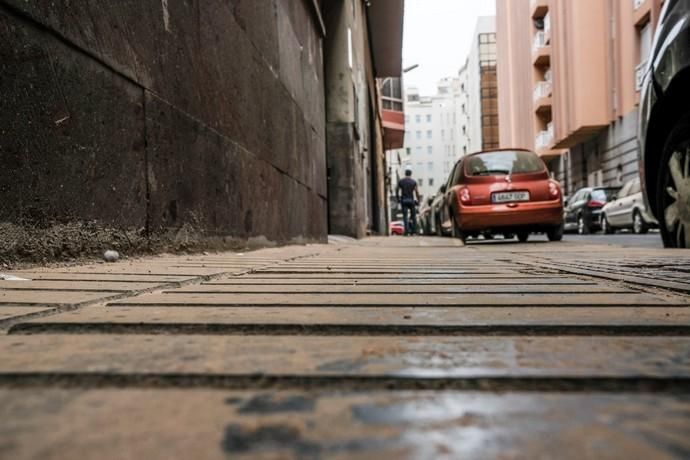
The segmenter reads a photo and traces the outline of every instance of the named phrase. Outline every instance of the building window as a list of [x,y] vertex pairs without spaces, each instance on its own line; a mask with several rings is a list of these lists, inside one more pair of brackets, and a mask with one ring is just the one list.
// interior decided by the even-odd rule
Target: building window
[[415,117],[415,121],[416,123],[420,123],[421,121],[421,115],[416,115]]
[[428,146],[427,149],[428,154],[433,154],[433,148],[432,146]]
[[420,131],[416,131],[416,137],[417,139],[421,139],[422,137],[422,132]]
[[432,178],[431,178],[427,181],[429,182],[429,186],[432,187],[433,187],[434,183],[434,179]]
[[424,184],[424,179],[418,179],[418,186],[422,187]]
[[419,154],[417,155],[421,154],[422,148],[419,146],[417,146],[416,149],[416,154]]
[[441,135],[442,139],[445,139],[445,130],[441,130]]
[[433,131],[429,130],[427,132],[427,139],[431,139],[432,137],[432,132]]
[[409,156],[410,156],[412,152],[411,153],[411,148],[407,147],[409,148],[406,148],[406,155]]
[[433,172],[433,162],[428,162],[427,165],[427,169],[429,172]]
[[432,115],[428,114],[426,117],[426,121],[429,122],[433,121],[432,120]]
[[410,122],[410,118],[409,115],[406,115],[405,118],[405,123],[409,123]]

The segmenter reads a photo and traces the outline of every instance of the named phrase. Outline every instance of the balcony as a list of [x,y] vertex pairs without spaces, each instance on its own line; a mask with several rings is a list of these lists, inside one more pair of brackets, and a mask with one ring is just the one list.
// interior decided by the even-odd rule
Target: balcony
[[633,22],[636,28],[641,28],[646,23],[650,21],[651,17],[652,7],[652,2],[649,0],[632,0],[634,9],[633,18]]
[[645,76],[647,72],[648,66],[648,61],[644,60],[646,61],[642,62],[636,67],[635,72],[636,87],[636,91],[641,91]]
[[399,78],[387,78],[378,80],[381,100],[381,116],[384,133],[385,150],[398,149],[404,146],[405,125],[404,116],[404,107],[402,91],[402,80]]
[[532,14],[533,19],[543,18],[548,11],[548,0],[531,0],[530,7]]
[[550,47],[548,44],[546,33],[543,31],[538,31],[534,36],[532,49],[533,51],[533,62],[535,66],[542,66],[550,64]]
[[541,81],[536,84],[533,95],[533,98],[535,106],[535,112],[539,114],[544,114],[550,112],[552,107],[552,85],[550,81]]
[[554,124],[550,123],[547,125],[547,129],[539,132],[535,139],[535,148],[537,152],[550,149],[554,141],[554,134],[553,125]]
[[543,98],[549,98],[552,94],[552,83],[549,81],[541,81],[536,84],[534,91],[533,96],[535,102]]

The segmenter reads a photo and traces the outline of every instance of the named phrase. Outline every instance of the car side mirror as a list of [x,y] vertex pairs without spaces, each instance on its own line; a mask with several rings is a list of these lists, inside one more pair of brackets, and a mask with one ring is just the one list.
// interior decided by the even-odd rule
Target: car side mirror
[[611,201],[614,201],[618,199],[618,195],[617,194],[614,194],[613,196],[612,194]]

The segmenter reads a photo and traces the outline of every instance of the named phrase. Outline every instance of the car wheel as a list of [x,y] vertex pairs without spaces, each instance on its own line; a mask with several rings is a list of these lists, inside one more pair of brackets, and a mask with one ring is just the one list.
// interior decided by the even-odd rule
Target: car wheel
[[676,125],[669,136],[665,146],[657,182],[656,196],[657,208],[659,216],[659,228],[665,246],[673,248],[690,248],[690,114],[688,114]]
[[648,233],[649,228],[648,226],[642,217],[641,213],[637,209],[633,213],[633,232],[636,234],[644,234]]
[[528,241],[530,234],[529,232],[525,231],[519,231],[521,232],[517,232],[517,237],[519,241],[519,242],[524,243]]
[[549,240],[554,242],[556,241],[560,241],[563,239],[564,231],[564,225],[562,224],[560,225],[552,228],[547,231],[547,236]]
[[460,239],[463,243],[464,244],[465,243],[467,239],[467,235],[463,232],[457,224],[456,220],[453,214],[450,215],[451,219],[452,237]]
[[583,235],[589,234],[590,233],[590,229],[588,225],[586,223],[584,218],[582,215],[578,216],[577,226],[577,230],[578,234]]
[[613,234],[615,233],[615,229],[611,226],[606,215],[602,215],[601,220],[602,232],[605,234]]

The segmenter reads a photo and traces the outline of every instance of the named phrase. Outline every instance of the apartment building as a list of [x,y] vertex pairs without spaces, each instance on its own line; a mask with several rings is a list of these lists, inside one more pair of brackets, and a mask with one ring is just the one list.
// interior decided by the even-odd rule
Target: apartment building
[[497,71],[496,17],[492,16],[479,17],[473,36],[473,42],[464,71],[467,91],[468,153],[495,148],[499,146],[498,90]]
[[455,144],[454,116],[456,118],[452,86],[450,80],[444,80],[439,83],[436,96],[420,96],[416,88],[409,88],[407,92],[407,100],[405,108],[406,126],[407,131],[403,153],[401,157],[403,169],[408,166],[413,170],[414,176],[418,182],[420,194],[426,198],[434,195],[444,178],[444,161],[450,161],[458,150]]
[[663,0],[497,0],[497,36],[500,144],[504,148],[517,147],[533,149],[545,159],[551,171],[563,184],[566,194],[587,185],[618,185],[637,174],[637,109],[639,102],[639,88],[650,49],[654,28]]

